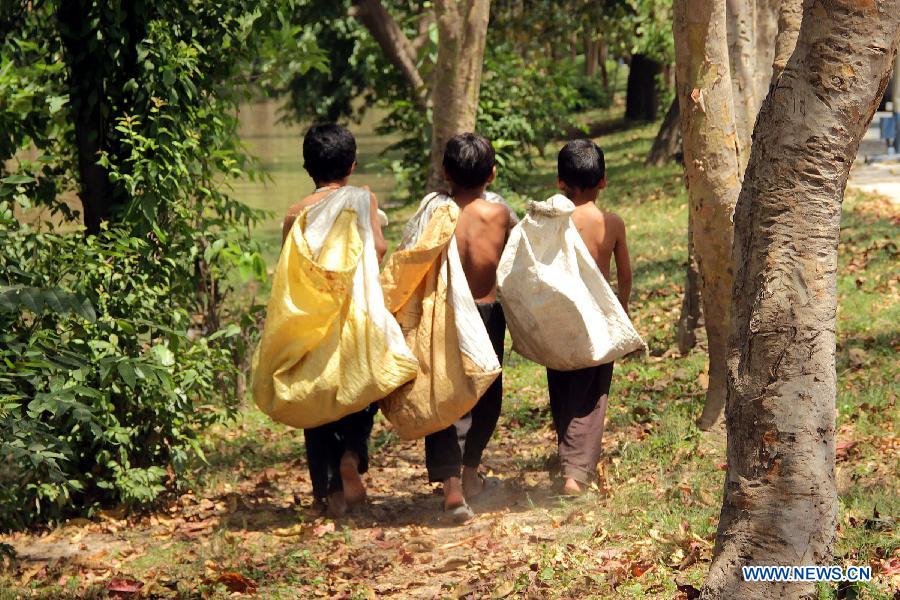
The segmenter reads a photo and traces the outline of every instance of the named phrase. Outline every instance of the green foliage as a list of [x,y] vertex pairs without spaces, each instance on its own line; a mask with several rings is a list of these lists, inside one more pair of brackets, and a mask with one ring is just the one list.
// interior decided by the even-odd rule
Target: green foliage
[[[0,10],[0,519],[0,530],[87,511],[108,503],[144,504],[156,499],[200,452],[197,435],[211,424],[229,418],[243,392],[242,372],[259,311],[228,303],[242,279],[265,277],[265,264],[249,234],[259,215],[229,194],[228,181],[259,173],[237,138],[235,113],[240,100],[276,66],[296,73],[322,67],[323,61],[313,42],[289,24],[290,1],[102,3],[91,0],[58,0]],[[91,236],[80,229],[78,204],[62,192],[86,193],[86,173],[100,171],[106,192],[99,195],[111,220]]]

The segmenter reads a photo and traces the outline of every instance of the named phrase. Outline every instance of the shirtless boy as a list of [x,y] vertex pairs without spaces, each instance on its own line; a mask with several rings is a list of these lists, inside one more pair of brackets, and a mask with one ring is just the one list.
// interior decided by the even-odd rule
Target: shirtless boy
[[[335,422],[304,430],[305,443],[314,497],[317,503],[325,506],[332,515],[341,516],[351,507],[365,501],[366,491],[360,475],[368,470],[368,443],[377,406],[373,404],[361,411],[346,416]],[[296,218],[303,209],[327,198],[331,194],[347,184],[350,175],[356,167],[356,140],[346,128],[333,124],[312,126],[305,136],[303,144],[304,166],[316,185],[314,192],[289,208],[284,219],[282,242],[287,238]],[[377,215],[377,198],[371,193],[371,223],[376,251],[380,262],[387,250]]]
[[[603,431],[613,367],[612,363],[572,371],[558,371],[548,368],[547,373],[551,410],[556,431],[565,493],[576,494],[582,492],[591,479],[600,457]],[[609,281],[611,261],[615,256],[618,298],[627,314],[632,282],[632,274],[626,241],[625,225],[622,219],[613,213],[600,210],[595,203],[601,190],[607,186],[603,151],[591,140],[575,140],[566,144],[558,155],[558,187],[576,206],[571,218],[594,260],[605,278]]]
[[[496,175],[494,149],[488,140],[472,133],[463,133],[448,141],[443,159],[444,174],[450,188],[450,194],[460,210],[455,236],[464,272],[495,351],[501,364],[506,324],[502,309],[496,297],[496,270],[509,233],[511,217],[508,207],[503,204],[486,200],[485,191]],[[466,501],[483,493],[487,487],[496,484],[496,480],[487,480],[478,470],[483,453],[499,419],[502,397],[502,375],[496,379],[468,414],[444,430],[425,436],[426,464],[430,482],[443,482],[444,510],[457,522],[463,522],[475,516]]]

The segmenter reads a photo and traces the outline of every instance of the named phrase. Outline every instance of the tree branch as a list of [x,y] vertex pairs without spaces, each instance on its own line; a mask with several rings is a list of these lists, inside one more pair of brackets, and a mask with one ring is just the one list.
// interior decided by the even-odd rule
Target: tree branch
[[423,79],[416,66],[416,50],[397,23],[379,0],[353,0],[351,15],[357,17],[370,32],[388,59],[400,72],[412,90],[412,96],[417,105],[424,110],[426,106],[427,90]]

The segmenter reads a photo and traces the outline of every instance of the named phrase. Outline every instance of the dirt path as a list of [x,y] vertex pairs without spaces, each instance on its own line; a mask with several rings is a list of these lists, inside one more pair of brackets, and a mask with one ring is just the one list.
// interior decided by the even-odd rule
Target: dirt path
[[[611,498],[597,489],[576,500],[555,495],[546,466],[555,441],[549,427],[528,431],[526,436],[518,436],[508,427],[490,445],[487,466],[503,483],[494,495],[471,503],[478,516],[465,526],[450,526],[440,516],[441,497],[424,478],[422,442],[396,442],[374,455],[368,479],[370,500],[368,507],[337,522],[325,518],[310,506],[308,477],[303,459],[286,460],[262,469],[248,471],[237,482],[215,484],[216,490],[201,497],[187,492],[160,511],[127,519],[114,512],[104,512],[94,521],[80,519],[39,536],[19,534],[4,539],[16,549],[19,582],[52,580],[76,590],[77,597],[91,597],[91,590],[124,588],[134,592],[117,592],[121,597],[218,597],[215,590],[239,592],[262,598],[373,598],[505,597],[516,590],[526,597],[546,598],[547,584],[540,579],[547,564],[563,567],[578,554],[578,567],[599,577],[638,578],[651,564],[645,547],[631,545],[622,534],[611,534],[599,521]],[[607,437],[606,469],[618,448],[643,436],[642,428],[613,429]],[[709,451],[722,442],[717,434],[711,438]],[[386,434],[376,425],[375,439]],[[707,553],[711,542],[701,539]]]
[[900,154],[895,160],[883,162],[865,163],[865,156],[886,154],[886,143],[879,138],[879,121],[891,113],[881,112],[875,115],[861,143],[857,159],[852,169],[848,183],[850,188],[887,197],[896,205],[900,205]]

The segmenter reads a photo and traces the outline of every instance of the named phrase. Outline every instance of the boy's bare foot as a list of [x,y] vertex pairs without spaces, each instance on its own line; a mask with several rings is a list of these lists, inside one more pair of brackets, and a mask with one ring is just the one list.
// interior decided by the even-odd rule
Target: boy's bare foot
[[327,511],[328,515],[334,518],[342,517],[346,514],[348,507],[344,492],[338,491],[339,492],[334,492],[328,496]]
[[571,478],[566,478],[563,488],[563,493],[567,495],[578,495],[583,494],[584,490],[581,486],[575,479]]
[[463,491],[461,480],[457,477],[451,477],[443,482],[444,509],[449,510],[466,504],[466,500]]
[[347,451],[343,455],[340,462],[340,473],[343,489],[343,494],[345,501],[348,506],[354,506],[365,502],[366,498],[366,489],[358,471],[359,463],[359,458],[355,453]]
[[457,524],[461,524],[466,522],[473,518],[474,514],[466,502],[463,490],[461,479],[457,477],[451,477],[443,482],[444,506],[443,504],[444,512],[449,514],[450,518]]
[[464,467],[462,474],[462,487],[466,498],[475,498],[500,484],[496,478],[488,478],[479,473],[477,468]]

